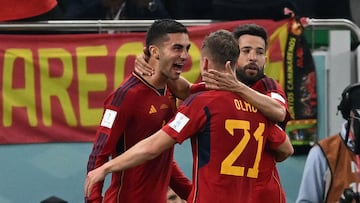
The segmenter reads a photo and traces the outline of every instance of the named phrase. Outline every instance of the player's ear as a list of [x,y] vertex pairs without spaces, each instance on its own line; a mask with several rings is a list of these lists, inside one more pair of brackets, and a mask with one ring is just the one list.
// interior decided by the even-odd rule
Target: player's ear
[[209,67],[209,61],[207,57],[202,57],[201,61],[202,61],[201,65],[201,69],[204,71],[208,71]]
[[[225,71],[230,74],[235,75],[236,70],[235,72],[237,65],[237,61],[236,63],[232,65],[231,62],[232,61],[226,61],[225,66]],[[233,76],[235,77],[237,76]]]
[[231,63],[232,62],[228,60],[227,62],[226,60],[225,66],[225,70],[230,73],[233,72],[233,68]]
[[154,58],[159,59],[160,58],[159,55],[159,48],[158,47],[154,45],[150,45],[149,48],[149,52],[151,56],[154,56]]

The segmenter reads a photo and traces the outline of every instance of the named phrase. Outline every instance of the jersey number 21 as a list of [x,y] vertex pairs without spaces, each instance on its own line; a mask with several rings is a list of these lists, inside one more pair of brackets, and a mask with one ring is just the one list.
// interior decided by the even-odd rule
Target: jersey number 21
[[257,142],[258,142],[256,156],[254,162],[253,167],[249,168],[247,172],[246,177],[253,178],[258,178],[259,167],[263,146],[263,134],[265,127],[264,123],[260,123],[253,135],[250,134],[249,129],[250,131],[250,122],[245,120],[239,120],[229,119],[225,121],[225,126],[226,130],[230,133],[230,135],[234,136],[234,129],[242,129],[244,132],[244,136],[236,146],[226,158],[222,161],[221,168],[221,174],[231,175],[236,176],[245,176],[244,172],[246,167],[240,166],[235,166],[234,164],[237,159],[241,156],[249,141],[252,136],[254,136]]

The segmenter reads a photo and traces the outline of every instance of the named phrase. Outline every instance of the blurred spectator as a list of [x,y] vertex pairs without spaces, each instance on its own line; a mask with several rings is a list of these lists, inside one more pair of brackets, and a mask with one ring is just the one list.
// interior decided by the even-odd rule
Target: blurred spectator
[[306,17],[322,19],[326,19],[343,18],[347,19],[352,20],[350,8],[350,0],[290,0],[296,5],[297,11],[297,15],[301,17]]
[[213,9],[214,19],[219,20],[235,20],[258,19],[268,19],[279,20],[287,18],[291,16],[294,12],[296,13],[295,7],[291,0],[213,0],[212,3]]
[[2,8],[0,14],[0,21],[38,21],[47,20],[62,19],[63,15],[62,11],[58,5],[57,0],[2,0],[0,3],[0,8]]
[[211,19],[213,18],[212,9],[212,0],[163,0],[164,5],[168,10],[171,16],[176,19]]
[[81,20],[91,20],[106,19],[110,20],[129,19],[148,19],[171,18],[168,12],[165,8],[161,0],[86,0],[72,0],[67,2],[65,11],[65,15],[67,19]]

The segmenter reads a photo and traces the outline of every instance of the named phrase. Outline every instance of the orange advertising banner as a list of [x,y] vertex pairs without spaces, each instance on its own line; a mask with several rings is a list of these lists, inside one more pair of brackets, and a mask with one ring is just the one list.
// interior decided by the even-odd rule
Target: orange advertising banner
[[[0,144],[17,144],[55,142],[86,142],[93,141],[96,128],[100,121],[103,109],[103,102],[106,96],[120,84],[133,70],[135,57],[141,54],[144,46],[145,32],[136,32],[132,33],[102,34],[72,34],[50,35],[0,35],[0,62],[1,66],[0,79],[1,88],[0,101]],[[289,21],[252,20],[250,21],[238,21],[215,23],[204,26],[189,27],[191,44],[190,53],[190,59],[183,71],[182,75],[190,81],[195,82],[200,81],[199,60],[201,42],[205,35],[217,29],[226,29],[231,31],[240,24],[247,23],[255,23],[263,26],[267,29],[269,36],[269,45],[266,71],[269,76],[277,80],[285,87],[286,83],[286,76],[284,64],[284,56],[286,52]]]

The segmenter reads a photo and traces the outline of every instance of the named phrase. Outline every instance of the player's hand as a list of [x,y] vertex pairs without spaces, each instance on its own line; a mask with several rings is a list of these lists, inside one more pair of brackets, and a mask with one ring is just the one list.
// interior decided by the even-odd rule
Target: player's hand
[[84,186],[84,191],[85,197],[89,197],[91,193],[93,187],[95,183],[99,182],[104,180],[107,174],[103,167],[99,167],[89,172],[87,175]]
[[222,90],[224,90],[236,92],[238,87],[242,84],[237,79],[235,74],[231,69],[227,67],[226,72],[220,72],[213,69],[210,69],[202,74],[202,79],[207,89]]
[[149,57],[146,53],[146,48],[144,48],[144,54],[143,54],[139,56],[135,59],[135,72],[139,74],[140,75],[148,75],[150,76],[154,74],[154,70],[148,63]]

